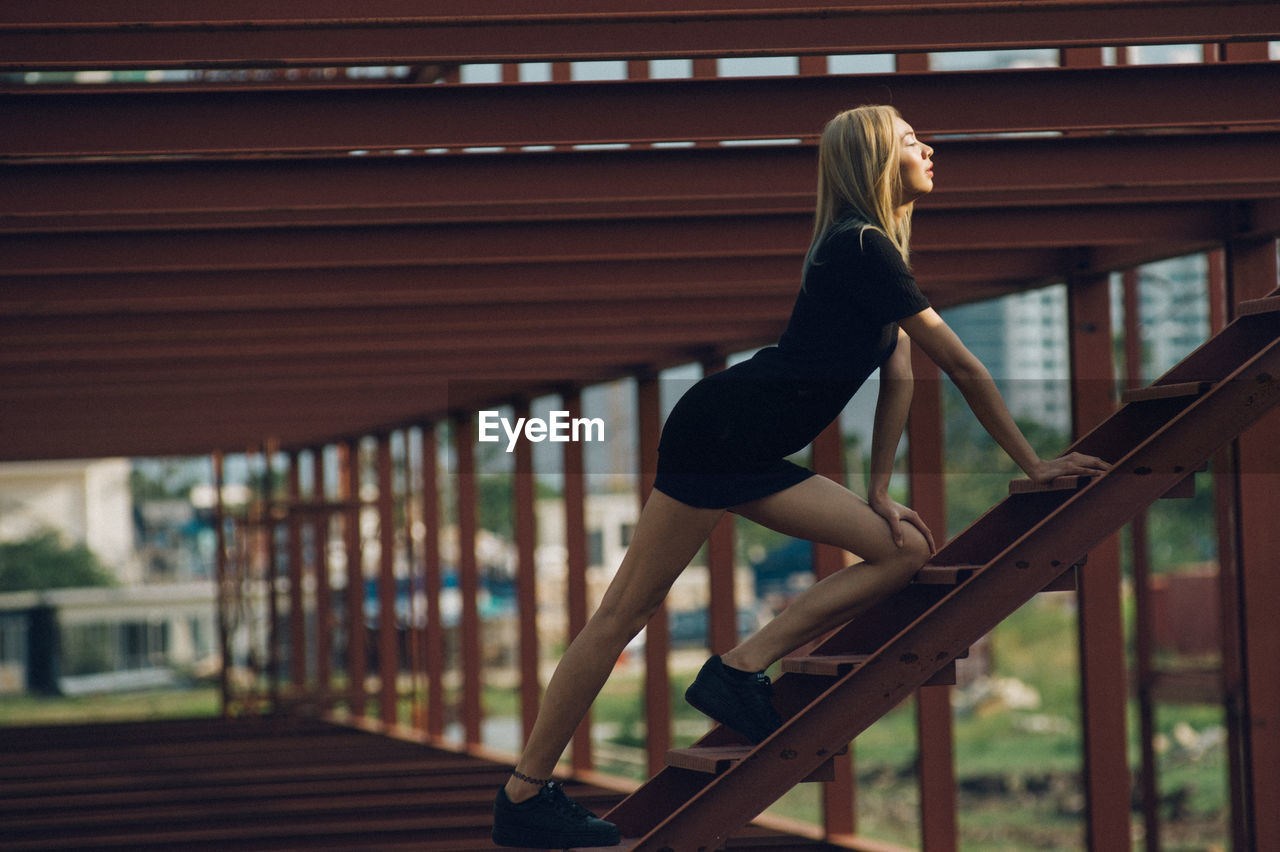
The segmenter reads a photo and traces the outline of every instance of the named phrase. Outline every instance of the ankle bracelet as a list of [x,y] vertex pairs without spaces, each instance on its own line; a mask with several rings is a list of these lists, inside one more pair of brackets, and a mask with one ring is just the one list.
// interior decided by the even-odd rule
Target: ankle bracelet
[[510,774],[517,779],[541,787],[546,785],[551,779],[540,779],[531,777],[513,769]]

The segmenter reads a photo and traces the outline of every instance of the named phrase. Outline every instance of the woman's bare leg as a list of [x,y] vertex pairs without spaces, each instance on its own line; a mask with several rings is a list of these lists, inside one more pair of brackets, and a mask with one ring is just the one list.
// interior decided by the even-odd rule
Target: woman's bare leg
[[[665,597],[674,581],[695,555],[724,511],[717,509],[696,509],[654,490],[642,510],[631,543],[619,569],[604,596],[602,603],[567,649],[545,691],[533,730],[515,769],[533,778],[548,778],[587,711],[607,679],[627,643],[639,633]],[[512,777],[505,786],[508,797],[516,803],[537,793],[539,786]]]
[[746,671],[761,671],[784,655],[840,625],[907,584],[931,554],[925,537],[910,524],[904,523],[904,546],[895,546],[887,522],[861,498],[826,477],[814,476],[791,488],[735,508],[736,512],[755,522],[794,537],[836,546],[860,556],[864,561],[824,578],[793,600],[784,611],[721,658],[726,665]]

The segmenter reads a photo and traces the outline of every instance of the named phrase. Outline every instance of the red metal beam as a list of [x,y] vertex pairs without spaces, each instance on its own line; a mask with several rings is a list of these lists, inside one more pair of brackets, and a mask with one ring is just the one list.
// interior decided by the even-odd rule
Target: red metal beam
[[[857,788],[854,778],[854,755],[852,747],[832,757],[833,779],[822,785],[821,802],[824,833],[829,837],[835,835],[850,836],[857,830]],[[811,464],[814,471],[842,485],[846,485],[846,465],[843,434],[840,417],[814,439],[811,446]],[[847,552],[835,546],[816,542],[811,545],[811,564],[816,582],[841,571],[851,561]]]
[[[1089,550],[1089,564],[1078,574],[1078,631],[1083,729],[1087,846],[1099,850],[1129,850],[1129,816],[1131,808],[1125,706],[1116,696],[1124,696],[1128,688],[1121,595],[1122,584],[1118,535],[1112,535]],[[1111,340],[1109,276],[1095,276],[1072,281],[1069,291],[1069,332],[1074,433],[1078,439],[1116,412]]]
[[1280,118],[1274,95],[1280,76],[1280,62],[1248,62],[1158,66],[765,78],[730,78],[464,86],[412,85],[298,90],[267,88],[189,91],[158,87],[136,90],[114,88],[91,91],[9,90],[0,95],[7,122],[0,126],[0,156],[8,157],[379,150],[735,139],[812,138],[832,114],[859,103],[892,101],[919,128],[935,134],[1274,125]]
[[458,580],[462,603],[459,658],[462,674],[461,718],[465,743],[469,746],[481,746],[483,720],[481,627],[478,607],[479,573],[476,549],[478,529],[474,422],[470,413],[458,413],[450,420],[451,434],[454,449],[458,548]]
[[[218,271],[181,270],[128,273],[103,271],[71,274],[7,275],[0,270],[0,316],[77,315],[218,312],[291,312],[303,305],[307,311],[430,307],[441,312],[442,322],[459,321],[471,311],[500,304],[520,312],[550,303],[593,302],[602,312],[625,302],[642,307],[646,301],[738,296],[744,298],[796,292],[803,245],[772,256],[745,250],[736,256],[601,258],[596,260],[556,258],[524,263],[510,259],[476,260],[472,263],[412,264],[358,268],[231,268]],[[973,253],[974,274],[989,278],[1014,278],[1038,271],[1051,252]]]
[[[955,852],[958,846],[951,690],[948,685],[920,687],[916,694],[916,735],[918,751],[920,834],[922,848],[939,852]],[[909,497],[913,508],[927,524],[940,545],[947,541],[946,484],[941,386],[939,369],[917,345],[911,349],[912,370],[915,386],[907,429]]]
[[[706,549],[708,569],[708,619],[707,644],[712,654],[725,654],[739,643],[735,586],[735,518],[727,513],[717,524],[709,536]],[[701,366],[703,375],[710,375],[724,369],[727,363],[722,356],[703,359]]]
[[[1276,493],[1280,485],[1280,446],[1275,439],[1280,427],[1280,412],[1273,411],[1237,439],[1229,494],[1236,512],[1233,532],[1238,583],[1239,643],[1243,649],[1244,707],[1234,711],[1243,713],[1246,752],[1242,767],[1250,848],[1267,849],[1280,844],[1280,811],[1273,804],[1280,799],[1280,777],[1274,768],[1280,764],[1280,684],[1274,676],[1276,659],[1280,654],[1280,631],[1264,602],[1280,599],[1280,575],[1275,570],[1275,555],[1280,547],[1280,529],[1275,522]],[[1227,267],[1232,303],[1271,295],[1280,284],[1276,240],[1241,240],[1227,245]]]
[[[816,154],[812,145],[496,153],[471,156],[320,157],[292,159],[8,163],[2,176],[8,190],[0,200],[0,231],[23,232],[378,224],[579,219],[587,215],[617,215],[620,208],[644,217],[689,213],[805,212],[812,207]],[[1270,154],[1280,145],[1280,130],[1261,132],[1233,132],[933,140],[941,178],[923,207],[1026,206],[1280,196],[1280,162]]]
[[330,269],[405,265],[524,263],[576,259],[587,262],[675,257],[695,257],[802,252],[812,229],[811,213],[790,216],[742,217],[730,222],[722,217],[691,218],[671,221],[582,220],[559,222],[480,223],[452,225],[220,230],[160,235],[141,233],[66,235],[25,235],[0,237],[0,250],[8,276],[61,272],[96,272],[246,269]]
[[424,640],[424,658],[427,667],[426,716],[425,730],[429,738],[437,741],[443,737],[445,715],[444,698],[445,638],[440,609],[440,599],[443,588],[440,551],[440,526],[442,502],[439,479],[437,426],[434,422],[423,426],[421,432],[422,482],[423,564],[423,580],[426,599],[426,624]]
[[[332,517],[331,513],[312,513],[312,564],[315,580],[316,632],[315,654],[316,658],[316,688],[321,711],[327,713],[331,708],[333,647],[336,628],[331,580],[330,554]],[[311,500],[317,504],[324,504],[330,499],[326,484],[325,451],[319,446],[311,448],[312,484]]]
[[[113,334],[111,322],[91,323],[79,333],[32,334],[18,330],[0,346],[0,365],[52,375],[85,367],[100,380],[116,371],[126,374],[159,365],[162,373],[198,378],[210,366],[231,376],[240,371],[269,379],[292,375],[304,378],[308,367],[322,374],[356,376],[381,373],[396,367],[442,373],[451,366],[480,368],[527,356],[526,363],[553,363],[559,356],[610,359],[629,351],[637,356],[669,348],[684,349],[776,336],[782,329],[790,298],[780,298],[723,313],[695,311],[648,333],[629,324],[602,317],[599,322],[549,322],[539,327],[498,321],[488,330],[465,333],[435,328],[428,322],[393,329],[381,340],[371,330],[333,325],[331,338],[326,342],[324,326],[316,326],[304,336],[287,336],[279,340],[222,330],[201,331],[199,341],[185,342],[172,334]],[[0,379],[0,387],[36,387],[34,382],[18,375]],[[270,358],[270,365],[254,372],[251,359]],[[21,323],[0,320],[0,336],[9,328],[21,329]],[[94,325],[102,331],[104,337],[94,340]],[[332,363],[335,370],[331,374],[322,366]],[[203,378],[214,379],[218,373],[206,373]],[[43,326],[63,324],[40,321]]]
[[[664,601],[655,610],[645,627],[644,667],[647,770],[651,777],[666,766],[666,755],[672,744],[672,719],[670,674],[669,669],[670,649],[669,611]],[[640,464],[639,498],[642,507],[651,495],[657,456],[657,444],[660,433],[661,407],[659,379],[654,371],[639,377],[636,383],[636,396],[638,436],[637,454]]]
[[238,68],[364,64],[385,65],[710,56],[870,53],[1028,47],[1264,40],[1280,36],[1280,13],[1268,0],[1113,0],[1103,3],[1074,0],[1042,0],[1033,4],[994,2],[936,2],[924,7],[874,2],[809,9],[777,0],[771,9],[718,9],[701,2],[697,9],[583,11],[527,9],[517,13],[493,11],[490,7],[425,16],[406,16],[402,7],[394,15],[353,19],[349,15],[263,20],[260,7],[237,19],[207,6],[191,8],[186,19],[175,19],[168,10],[128,15],[124,24],[101,21],[101,13],[55,3],[37,13],[9,13],[0,25],[0,71],[97,68]]
[[[143,23],[150,21],[199,23],[265,20],[261,3],[251,0],[132,0],[125,15],[119,8],[105,7],[93,0],[49,0],[42,4],[7,7],[0,11],[0,23]],[[811,10],[812,0],[626,0],[606,4],[599,0],[557,0],[555,14],[585,16],[660,12],[757,11]],[[431,16],[451,18],[470,17],[484,19],[521,16],[534,17],[547,14],[547,4],[538,0],[433,0]],[[340,0],[307,0],[306,19],[317,21],[352,21],[407,17],[406,12],[419,8],[405,0],[366,0],[359,8],[361,15],[353,17],[350,5]],[[901,5],[902,0],[859,0],[853,3],[833,4],[845,7],[864,7]],[[938,8],[950,5],[971,5],[975,0],[930,0],[929,7]]]
[[[589,616],[587,594],[587,572],[586,489],[584,450],[579,442],[567,442],[563,445],[562,458],[564,481],[563,496],[565,528],[566,578],[566,596],[564,603],[567,620],[566,642],[571,642],[585,626]],[[592,714],[589,708],[572,736],[571,759],[573,768],[577,771],[594,769],[591,729]],[[575,419],[582,416],[581,395],[576,389],[563,394],[561,402],[569,417]]]
[[294,508],[301,502],[300,461],[298,451],[292,450],[287,454],[286,492],[290,510],[286,518],[287,543],[286,548],[286,560],[288,576],[289,622],[290,685],[292,694],[297,697],[305,694],[307,687],[307,663],[306,620],[303,579],[302,517]]
[[[811,229],[811,213],[735,217],[714,216],[661,219],[593,219],[547,222],[473,223],[454,225],[211,230],[164,233],[33,234],[0,236],[0,253],[6,257],[6,277],[49,274],[268,269],[343,269],[371,267],[553,262],[575,259],[585,263],[673,258],[798,255],[807,244]],[[1227,202],[1081,206],[1071,218],[1054,209],[991,209],[978,218],[967,211],[922,207],[916,214],[917,251],[1037,248],[1173,243],[1199,239],[1223,239],[1237,231],[1237,207]]]
[[363,546],[360,528],[360,507],[361,465],[358,439],[350,439],[338,445],[339,497],[349,505],[343,515],[343,537],[346,566],[345,614],[344,623],[348,712],[355,718],[365,717],[367,698],[365,679],[367,672],[367,641],[364,619],[364,591]]
[[379,692],[379,718],[386,726],[398,723],[398,680],[400,664],[396,627],[396,580],[395,501],[391,434],[384,432],[377,436],[376,453],[377,486],[378,490],[377,507],[379,530],[379,565],[376,584],[378,605],[377,634]]
[[[442,312],[487,309],[499,303],[521,312],[541,305],[575,303],[604,316],[626,303],[636,309],[662,311],[705,298],[750,299],[795,294],[803,245],[773,256],[744,250],[731,257],[647,258],[589,261],[549,260],[525,265],[513,261],[427,267],[413,265],[356,269],[235,269],[220,271],[70,274],[7,277],[0,271],[0,315],[12,317],[117,315],[225,311],[294,311],[300,304],[315,309],[412,308],[430,306]],[[1072,263],[1072,252],[1061,249],[954,252],[913,252],[913,269],[934,303],[949,304],[977,300],[994,291],[991,285],[1052,277]]]
[[[532,444],[528,440],[516,443],[513,494],[514,535],[517,560],[516,580],[518,604],[518,653],[520,676],[520,700],[523,743],[528,741],[536,718],[541,694],[539,670],[540,659],[537,624],[536,523],[536,493]],[[524,399],[517,406],[513,416],[526,419],[532,414],[529,402]]]

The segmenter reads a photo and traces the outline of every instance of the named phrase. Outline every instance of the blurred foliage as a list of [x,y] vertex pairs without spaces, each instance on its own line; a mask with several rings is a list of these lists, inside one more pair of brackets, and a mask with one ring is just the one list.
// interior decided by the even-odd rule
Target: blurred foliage
[[61,588],[97,587],[115,585],[114,579],[102,566],[96,556],[83,544],[65,545],[56,531],[48,530],[19,541],[0,543],[0,592],[27,591],[39,591]]

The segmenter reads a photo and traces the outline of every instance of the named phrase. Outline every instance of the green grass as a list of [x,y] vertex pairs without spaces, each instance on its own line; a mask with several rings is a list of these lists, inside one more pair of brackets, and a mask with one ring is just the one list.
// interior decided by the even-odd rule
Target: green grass
[[177,718],[194,718],[215,716],[221,712],[218,690],[213,687],[198,687],[184,690],[170,689],[73,697],[8,696],[0,697],[0,726],[113,722]]

